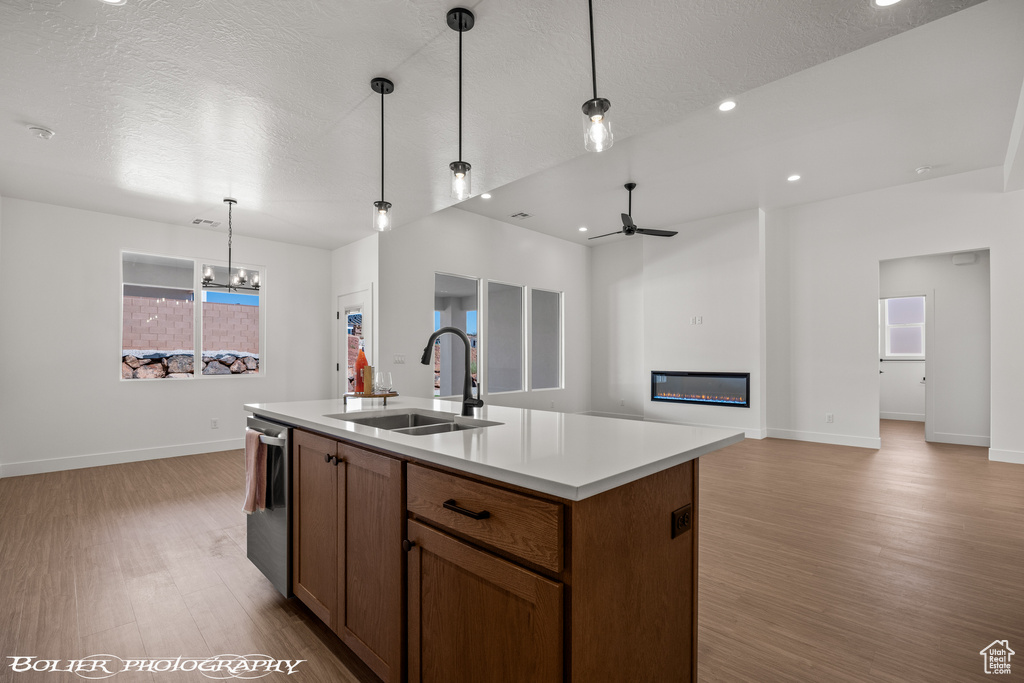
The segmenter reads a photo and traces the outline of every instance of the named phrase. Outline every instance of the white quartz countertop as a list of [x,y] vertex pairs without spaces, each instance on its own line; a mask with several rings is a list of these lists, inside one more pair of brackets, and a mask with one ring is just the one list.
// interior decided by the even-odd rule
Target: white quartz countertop
[[378,400],[349,400],[347,407],[341,399],[291,402],[245,404],[244,409],[256,415],[298,427],[570,500],[577,501],[645,477],[738,442],[744,439],[743,431],[619,419],[487,405],[475,411],[474,418],[502,423],[494,426],[430,435],[409,435],[361,425],[331,416],[341,414],[356,417],[412,410],[460,414],[461,402],[400,397],[390,398],[385,409]]

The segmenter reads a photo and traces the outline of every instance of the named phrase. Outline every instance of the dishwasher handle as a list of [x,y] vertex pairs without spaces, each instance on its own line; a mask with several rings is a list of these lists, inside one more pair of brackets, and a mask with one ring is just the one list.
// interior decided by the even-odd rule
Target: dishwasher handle
[[261,443],[271,446],[283,447],[287,445],[287,439],[283,437],[279,437],[269,436],[261,433],[259,437]]

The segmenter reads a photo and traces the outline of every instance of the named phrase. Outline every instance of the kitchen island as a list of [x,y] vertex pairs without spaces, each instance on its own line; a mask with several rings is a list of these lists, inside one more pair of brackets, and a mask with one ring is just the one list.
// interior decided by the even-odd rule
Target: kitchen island
[[490,406],[477,410],[473,419],[457,417],[460,403],[401,397],[385,407],[333,400],[245,405],[254,415],[294,428],[291,457],[292,585],[294,593],[385,681],[696,681],[697,458],[743,439],[743,432]]

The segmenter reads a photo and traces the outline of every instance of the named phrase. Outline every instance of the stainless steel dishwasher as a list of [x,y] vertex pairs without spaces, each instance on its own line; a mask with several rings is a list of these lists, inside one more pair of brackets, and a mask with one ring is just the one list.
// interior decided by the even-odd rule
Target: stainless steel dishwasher
[[248,417],[247,427],[260,433],[260,440],[267,446],[267,477],[266,510],[247,515],[247,557],[271,582],[284,597],[291,597],[291,522],[290,497],[291,431],[289,427],[260,418]]

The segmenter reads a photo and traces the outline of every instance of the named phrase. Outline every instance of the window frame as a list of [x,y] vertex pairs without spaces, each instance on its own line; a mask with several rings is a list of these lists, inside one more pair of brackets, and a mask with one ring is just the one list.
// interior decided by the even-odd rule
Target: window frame
[[[123,356],[125,335],[123,320],[125,276],[125,255],[132,255],[172,259],[182,261],[191,261],[193,266],[193,327],[192,331],[193,371],[192,376],[183,380],[201,380],[231,378],[245,378],[255,380],[266,376],[269,366],[266,360],[266,301],[267,267],[263,266],[232,262],[232,266],[259,273],[260,288],[259,293],[259,373],[253,373],[222,375],[203,375],[202,370],[202,333],[202,292],[207,291],[220,291],[215,289],[204,290],[202,286],[202,266],[207,265],[227,268],[227,262],[212,258],[179,256],[127,248],[121,248],[119,252],[119,294],[118,301],[121,330],[118,338],[120,343],[119,356]],[[152,380],[127,379],[120,377],[119,382],[134,384],[161,384]],[[130,285],[146,286],[138,283],[126,283]]]
[[[527,316],[529,321],[527,333],[529,340],[529,346],[527,353],[529,360],[529,365],[527,374],[529,381],[529,392],[559,391],[565,388],[565,352],[564,305],[565,295],[564,291],[555,290],[539,287],[530,287],[528,294],[528,309]],[[533,377],[533,363],[536,356],[533,347],[534,320],[533,315],[533,295],[535,291],[556,295],[558,304],[558,374],[556,386],[546,387],[535,387]]]
[[[894,296],[879,298],[879,326],[881,338],[879,348],[881,360],[904,360],[925,361],[927,354],[927,328],[928,316],[927,311],[928,303],[926,295],[916,294]],[[918,323],[889,324],[888,301],[898,299],[918,299],[922,299],[923,321]],[[921,333],[921,343],[922,353],[891,353],[891,338],[890,331],[894,329],[907,329],[910,328],[919,328]]]
[[[484,363],[488,370],[486,378],[485,391],[486,395],[507,395],[529,392],[529,368],[530,356],[529,349],[530,339],[528,321],[529,288],[527,285],[488,278],[484,280],[486,296],[484,303],[485,323],[488,341],[484,345]],[[520,289],[520,349],[520,388],[495,391],[490,388],[490,346],[489,337],[491,317],[490,289],[488,285],[493,284]]]

